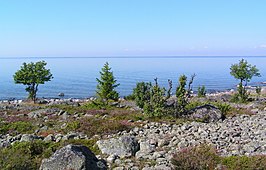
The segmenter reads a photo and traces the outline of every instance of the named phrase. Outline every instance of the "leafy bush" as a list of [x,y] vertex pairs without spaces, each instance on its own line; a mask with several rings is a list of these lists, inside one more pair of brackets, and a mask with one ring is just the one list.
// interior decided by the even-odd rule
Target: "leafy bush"
[[150,117],[160,117],[164,115],[165,113],[166,100],[165,93],[165,88],[161,88],[158,84],[157,79],[155,79],[155,84],[156,85],[152,86],[150,93],[150,100],[144,104],[144,113],[148,115]]
[[38,141],[30,142],[18,142],[11,146],[7,148],[0,149],[0,169],[7,170],[19,170],[23,169],[28,170],[34,170],[39,168],[42,158],[49,157],[54,152],[56,148],[54,144],[37,140]]
[[159,117],[167,115],[171,115],[177,117],[181,115],[186,113],[186,107],[189,102],[190,95],[192,90],[191,91],[191,86],[193,82],[195,75],[192,75],[192,77],[188,84],[188,88],[186,89],[187,82],[187,78],[185,75],[181,75],[179,79],[179,85],[177,86],[176,93],[177,100],[174,101],[172,105],[167,105],[167,100],[171,97],[172,81],[168,79],[169,87],[169,88],[166,92],[166,89],[159,86],[158,83],[157,78],[153,80],[155,80],[155,85],[153,85],[149,82],[150,83],[140,82],[142,83],[137,83],[137,87],[133,89],[133,93],[137,105],[144,110],[144,113],[150,117]]
[[176,92],[177,101],[173,104],[172,108],[169,108],[170,112],[172,112],[172,115],[175,115],[175,117],[178,117],[183,115],[187,113],[187,105],[189,104],[189,100],[191,93],[192,89],[191,86],[193,82],[195,75],[196,74],[192,75],[190,80],[188,84],[188,88],[186,90],[187,82],[187,77],[185,75],[181,75],[179,78],[179,82],[177,87]]
[[139,82],[133,90],[133,93],[134,99],[136,103],[136,105],[140,107],[140,108],[144,108],[145,103],[147,103],[150,99],[152,85],[151,82],[147,83],[148,82]]
[[76,140],[72,139],[72,140],[63,141],[59,143],[50,142],[46,142],[39,140],[38,140],[31,142],[17,142],[9,147],[0,149],[0,169],[3,170],[34,170],[39,169],[40,164],[42,159],[50,157],[55,151],[64,146],[70,144],[77,144],[87,146],[93,153],[97,154],[101,153],[100,152],[98,148],[95,144],[97,140],[88,140],[82,139]]
[[213,103],[224,115],[230,112],[232,109],[231,105],[226,103],[214,102],[216,103]]
[[198,89],[198,97],[205,97],[206,95],[206,91],[205,86],[199,86]]

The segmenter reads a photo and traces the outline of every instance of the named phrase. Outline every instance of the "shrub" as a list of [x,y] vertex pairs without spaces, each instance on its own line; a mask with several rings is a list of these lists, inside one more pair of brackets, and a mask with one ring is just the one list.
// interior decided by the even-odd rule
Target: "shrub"
[[188,88],[186,90],[187,81],[187,77],[185,75],[181,75],[179,78],[179,83],[176,90],[176,94],[177,100],[175,104],[174,103],[173,108],[170,108],[170,111],[171,109],[173,113],[171,113],[177,117],[180,116],[184,114],[186,114],[187,110],[186,108],[189,103],[189,99],[191,94],[192,89],[191,86],[193,82],[195,75],[196,74],[192,75],[190,80],[188,84]]
[[79,121],[74,121],[67,123],[66,130],[69,131],[74,131],[78,129],[79,127],[80,129],[80,125]]
[[232,156],[223,158],[222,163],[222,164],[226,166],[228,170],[244,170],[242,169],[251,170],[255,169],[258,170],[264,170],[266,166],[266,156],[264,155],[259,155],[255,156]]
[[254,169],[259,170],[264,170],[266,166],[266,155],[246,156],[233,156],[225,157],[219,156],[214,148],[208,145],[200,145],[198,146],[186,148],[178,152],[177,154],[173,155],[172,162],[175,167],[175,169],[180,170],[205,170],[209,169],[210,170],[217,169],[217,168],[219,164],[222,169],[229,170],[243,170],[241,169],[252,170]]
[[18,121],[19,122],[4,123],[0,123],[1,127],[0,125],[0,133],[3,134],[10,133],[8,134],[26,133],[30,133],[34,132],[35,128],[30,122],[26,122]]
[[150,97],[149,101],[144,104],[144,113],[148,115],[150,117],[160,117],[164,115],[165,113],[165,106],[166,101],[165,92],[166,91],[165,88],[162,88],[158,85],[157,78],[155,80],[155,84],[156,85],[152,86],[150,93]]
[[134,99],[136,103],[136,105],[140,107],[140,108],[144,108],[145,103],[146,103],[150,100],[151,90],[152,86],[151,82],[147,83],[148,82],[139,82],[133,90],[133,94],[132,94],[134,97]]
[[57,144],[45,142],[38,140],[37,141],[31,142],[18,142],[11,146],[7,148],[0,149],[0,169],[7,170],[19,170],[23,169],[28,170],[34,170],[39,168],[41,161],[43,158],[51,156],[52,153],[56,150],[57,146],[56,147]]
[[213,103],[224,115],[228,113],[232,110],[232,108],[230,104],[217,102],[215,103]]
[[209,170],[215,169],[216,165],[219,163],[219,159],[220,159],[216,152],[216,151],[214,148],[207,145],[199,145],[201,146],[186,148],[182,150],[173,156],[172,162],[176,169],[179,170],[191,170],[191,169],[196,170],[200,170],[211,169]]
[[206,91],[205,86],[199,86],[198,89],[198,97],[205,97],[206,95]]

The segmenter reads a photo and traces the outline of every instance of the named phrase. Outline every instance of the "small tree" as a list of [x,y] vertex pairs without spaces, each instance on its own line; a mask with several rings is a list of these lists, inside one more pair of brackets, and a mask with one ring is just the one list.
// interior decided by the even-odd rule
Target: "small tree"
[[29,93],[29,94],[28,98],[34,101],[34,104],[36,101],[36,95],[38,90],[38,86],[41,84],[43,84],[48,81],[51,81],[52,77],[53,79],[51,72],[50,74],[50,69],[46,69],[45,66],[48,64],[44,61],[40,61],[35,63],[32,62],[27,64],[28,63],[23,63],[20,69],[15,73],[13,77],[16,84],[22,84],[27,86],[25,90]]
[[[230,70],[231,70],[230,74],[235,77],[235,78],[240,80],[240,82],[238,86],[238,93],[236,96],[236,100],[240,100],[240,102],[244,102],[247,101],[248,97],[248,94],[246,89],[247,83],[251,80],[253,76],[260,76],[259,70],[257,69],[255,65],[253,66],[246,61],[247,60],[241,59],[238,64],[235,64],[231,65]],[[245,83],[244,85],[242,84]]]
[[114,89],[120,85],[121,84],[116,84],[117,81],[113,75],[113,72],[112,72],[108,62],[106,62],[101,70],[100,75],[101,75],[99,80],[99,78],[96,78],[96,79],[98,83],[97,87],[97,91],[96,92],[101,101],[108,104],[108,100],[118,100],[119,96],[118,92]]

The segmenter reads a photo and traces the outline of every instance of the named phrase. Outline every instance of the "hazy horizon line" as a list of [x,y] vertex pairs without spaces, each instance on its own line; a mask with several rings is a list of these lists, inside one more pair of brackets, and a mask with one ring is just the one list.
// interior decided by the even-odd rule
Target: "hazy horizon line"
[[237,56],[236,55],[230,56],[227,55],[223,56],[206,56],[202,55],[196,56],[198,55],[179,56],[165,56],[161,55],[163,56],[91,56],[83,57],[79,56],[73,57],[68,56],[66,57],[61,56],[55,57],[0,57],[0,59],[40,59],[44,58],[45,59],[68,58],[102,58],[198,58],[196,57],[205,58],[236,58],[243,57],[247,58],[256,57],[266,57],[266,54],[265,56],[263,55],[245,56],[241,55]]

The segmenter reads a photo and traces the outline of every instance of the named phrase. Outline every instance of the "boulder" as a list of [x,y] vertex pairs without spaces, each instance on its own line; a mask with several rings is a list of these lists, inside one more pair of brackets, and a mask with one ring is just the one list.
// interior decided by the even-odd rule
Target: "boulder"
[[118,156],[121,158],[128,157],[136,155],[135,154],[139,149],[139,145],[135,137],[127,136],[123,136],[117,139],[115,138],[113,138],[105,140],[101,140],[97,141],[97,144],[102,153],[105,154],[111,155],[113,154]]
[[41,117],[43,113],[46,113],[46,109],[42,109],[34,111],[33,111],[29,113],[28,112],[28,117],[31,118],[35,118],[36,119]]
[[201,121],[207,123],[212,122],[216,122],[223,119],[224,117],[224,116],[220,110],[216,107],[212,105],[208,104],[204,104],[206,105],[199,106],[193,109],[189,112],[189,116],[191,119]]
[[40,170],[61,170],[65,169],[78,170],[103,170],[107,169],[107,168],[104,162],[98,160],[94,154],[86,147],[81,145],[74,145],[70,144],[56,151],[51,157],[47,159],[43,159],[40,168]]
[[41,138],[33,134],[23,134],[21,137],[20,142],[32,142],[32,141],[40,139]]

